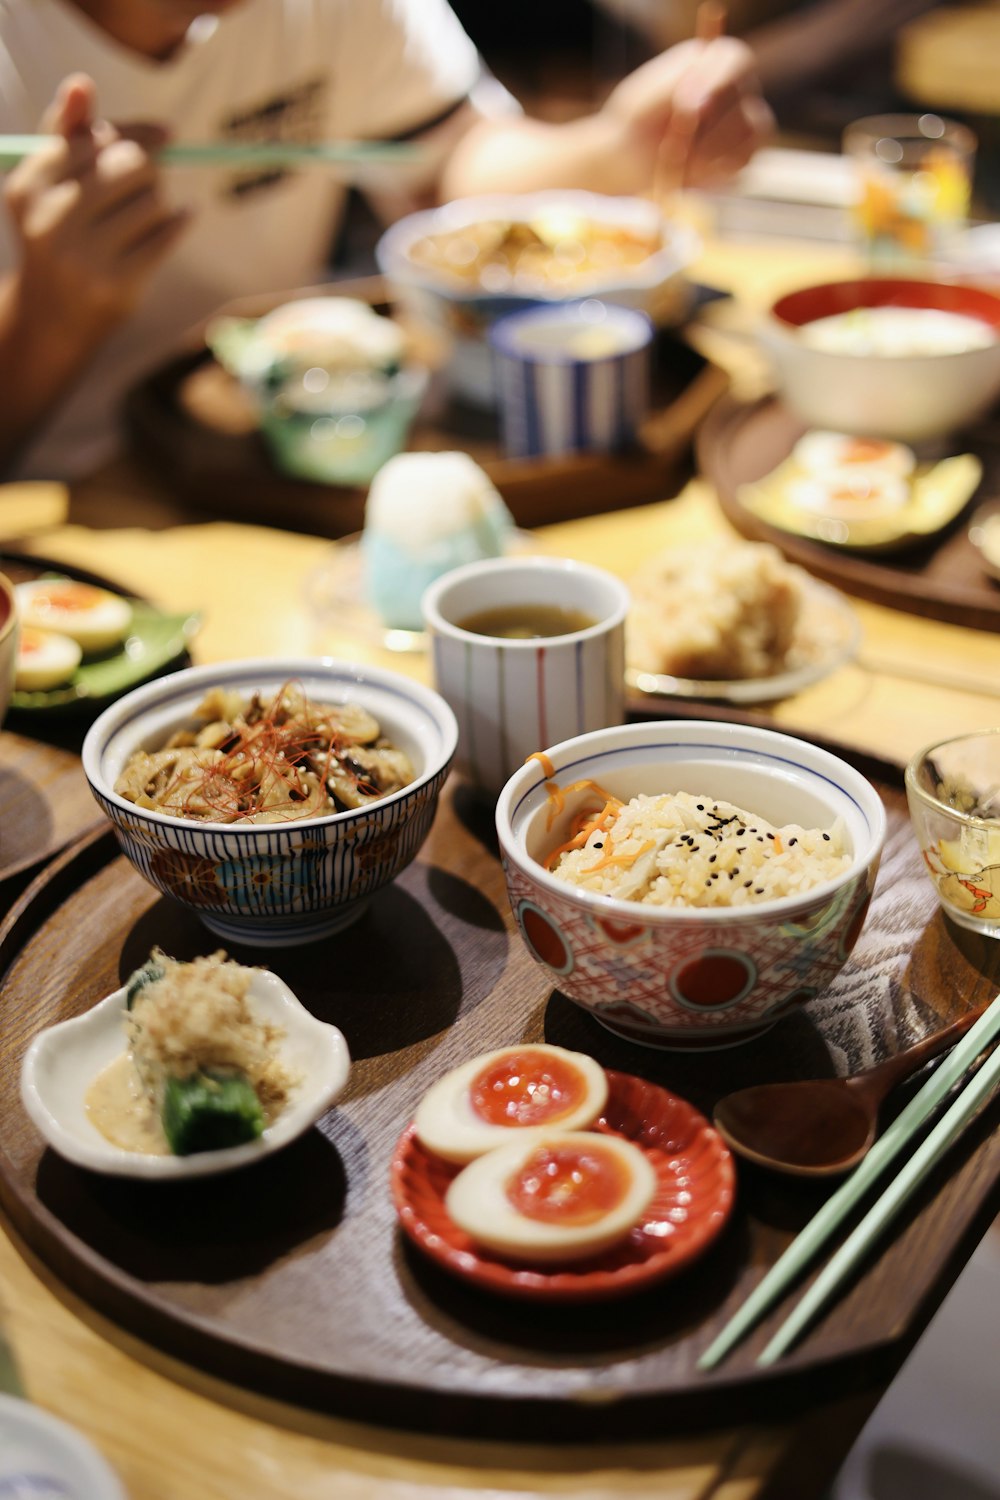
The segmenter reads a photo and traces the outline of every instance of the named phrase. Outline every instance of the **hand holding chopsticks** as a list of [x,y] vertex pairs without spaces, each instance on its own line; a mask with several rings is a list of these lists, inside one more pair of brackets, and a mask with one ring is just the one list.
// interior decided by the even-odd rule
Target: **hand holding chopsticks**
[[[871,1149],[867,1157],[796,1238],[701,1357],[697,1366],[704,1370],[714,1368],[784,1294],[863,1197],[884,1169],[902,1152],[973,1065],[981,1052],[1000,1038],[1000,999],[998,995],[967,1035]],[[758,1358],[758,1365],[770,1365],[784,1352],[841,1286],[881,1233],[1000,1083],[1000,1053],[997,1049],[976,1074],[837,1253]]]

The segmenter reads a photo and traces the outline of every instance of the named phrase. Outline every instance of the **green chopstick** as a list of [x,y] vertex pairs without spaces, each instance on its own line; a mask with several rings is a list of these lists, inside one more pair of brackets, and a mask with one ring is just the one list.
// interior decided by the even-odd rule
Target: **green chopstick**
[[[219,142],[175,142],[165,144],[154,153],[161,162],[172,165],[248,167],[252,166],[309,165],[376,166],[417,164],[427,158],[427,147],[417,142],[350,141],[308,142]],[[40,135],[0,135],[0,169],[9,168],[53,143],[59,137]]]
[[996,1049],[963,1090],[932,1131],[834,1256],[756,1360],[759,1366],[770,1366],[785,1352],[817,1313],[834,1294],[869,1250],[881,1232],[958,1137],[1000,1081],[1000,1049]]
[[[700,1358],[696,1366],[703,1371],[714,1368],[782,1296],[862,1198],[884,1169],[904,1148],[970,1068],[980,1053],[1000,1036],[1000,994],[873,1147],[852,1174],[803,1229]],[[997,1081],[997,1054],[960,1096],[895,1181],[904,1183],[901,1197],[895,1183],[861,1223],[823,1274],[822,1301],[836,1289],[828,1274],[843,1256],[844,1262],[837,1271],[837,1284],[871,1244],[880,1230],[913,1189],[921,1177],[953,1141]],[[802,1317],[794,1312],[795,1326],[786,1340],[784,1324],[758,1361],[770,1364],[812,1316],[818,1304],[812,1302],[819,1280],[800,1306],[811,1303]],[[849,1259],[844,1254],[863,1230],[864,1242],[852,1250]],[[881,1205],[888,1201],[888,1211],[882,1216]]]

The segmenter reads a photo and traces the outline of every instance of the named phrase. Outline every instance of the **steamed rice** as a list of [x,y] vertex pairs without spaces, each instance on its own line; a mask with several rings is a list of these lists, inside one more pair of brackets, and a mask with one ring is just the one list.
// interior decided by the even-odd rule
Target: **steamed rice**
[[562,881],[612,897],[663,907],[738,907],[802,893],[842,873],[852,860],[840,819],[827,831],[790,824],[778,827],[727,802],[680,792],[650,796],[643,793],[621,808],[613,820],[593,829],[581,847],[566,850],[551,864],[551,872]]

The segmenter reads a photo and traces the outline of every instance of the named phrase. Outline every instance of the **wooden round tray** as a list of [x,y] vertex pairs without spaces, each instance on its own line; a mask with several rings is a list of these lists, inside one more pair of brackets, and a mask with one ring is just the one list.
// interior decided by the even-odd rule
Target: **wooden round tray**
[[[989,579],[967,534],[969,513],[924,545],[901,552],[868,556],[828,546],[769,525],[741,504],[739,488],[762,478],[786,458],[806,427],[773,396],[748,405],[727,396],[717,404],[698,434],[696,447],[700,468],[715,487],[725,515],[741,534],[751,539],[772,542],[789,559],[851,594],[909,612],[985,630],[1000,630],[1000,588]],[[984,479],[970,508],[999,508],[1000,450],[973,435],[967,441],[984,463]]]
[[591,1051],[604,1065],[660,1083],[708,1113],[717,1095],[750,1082],[863,1067],[996,991],[1000,948],[946,925],[909,830],[902,795],[886,785],[890,838],[868,925],[853,960],[828,994],[748,1046],[702,1056],[661,1053],[620,1042],[550,987],[514,932],[492,836],[492,813],[459,787],[446,792],[432,836],[417,862],[376,898],[358,925],[326,942],[274,955],[274,967],[317,1014],[343,1028],[354,1060],[348,1092],[317,1128],[273,1158],[226,1177],[162,1184],[105,1178],[67,1164],[44,1147],[19,1102],[19,1071],[26,1046],[41,1026],[83,1011],[113,989],[156,943],[183,959],[217,946],[197,920],[144,884],[105,834],[67,850],[27,892],[0,931],[5,1023],[0,1038],[0,1201],[21,1234],[71,1287],[130,1331],[207,1370],[290,1401],[396,1426],[541,1440],[632,1436],[788,1414],[870,1378],[891,1378],[984,1223],[1000,1164],[1000,1144],[985,1117],[969,1131],[856,1284],[776,1371],[757,1372],[752,1360],[788,1308],[785,1303],[718,1373],[698,1375],[696,1358],[823,1199],[822,1190],[741,1169],[736,1209],[720,1240],[678,1277],[613,1304],[584,1308],[513,1303],[467,1284],[435,1266],[406,1241],[395,1223],[388,1179],[393,1147],[430,1081],[472,1054],[525,1037]]

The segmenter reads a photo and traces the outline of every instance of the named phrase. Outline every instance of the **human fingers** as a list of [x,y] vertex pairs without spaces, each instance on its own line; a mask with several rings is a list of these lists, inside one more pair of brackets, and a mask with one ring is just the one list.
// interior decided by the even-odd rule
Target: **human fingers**
[[673,94],[671,116],[672,126],[693,132],[695,123],[706,123],[731,109],[737,99],[747,92],[756,92],[756,77],[753,53],[742,41],[731,37],[722,37],[693,49],[676,82]]
[[43,115],[41,126],[42,133],[61,135],[68,139],[74,134],[87,129],[94,121],[97,111],[96,85],[86,73],[76,73],[67,76],[59,85],[55,96]]
[[756,150],[768,140],[774,129],[774,117],[765,100],[758,94],[749,94],[738,97],[715,117],[700,125],[691,142],[686,161],[686,179],[693,183],[713,182],[732,175],[746,165]]
[[87,204],[91,221],[98,222],[115,213],[120,206],[140,195],[153,193],[159,185],[159,171],[155,160],[134,141],[117,138],[95,156],[92,170],[86,183]]
[[104,264],[127,256],[142,243],[171,222],[186,222],[188,214],[165,203],[155,191],[147,190],[119,203],[113,212],[109,212],[94,227],[92,243],[94,254]]

